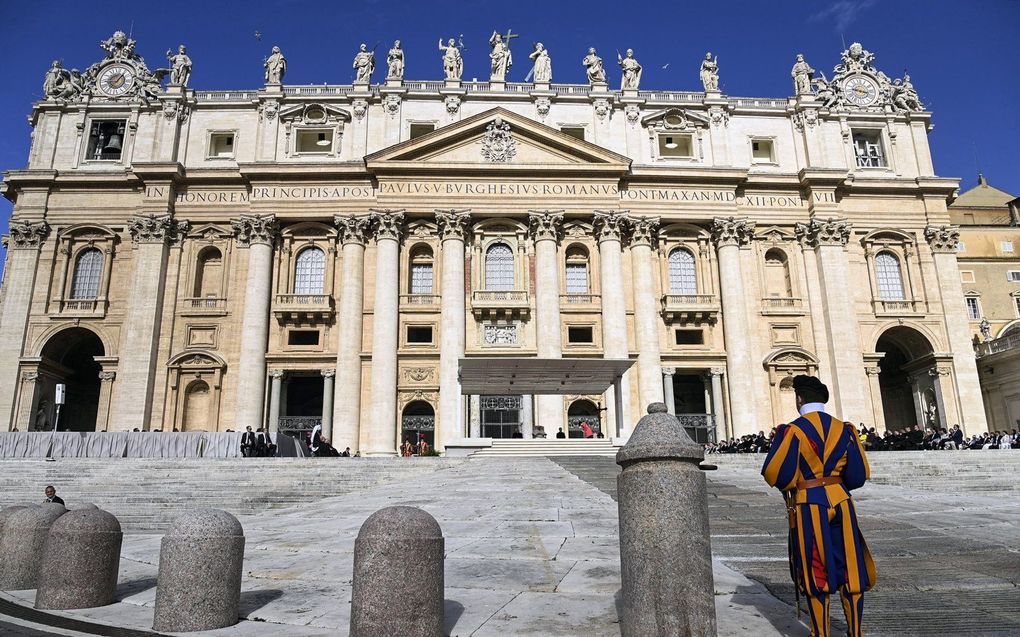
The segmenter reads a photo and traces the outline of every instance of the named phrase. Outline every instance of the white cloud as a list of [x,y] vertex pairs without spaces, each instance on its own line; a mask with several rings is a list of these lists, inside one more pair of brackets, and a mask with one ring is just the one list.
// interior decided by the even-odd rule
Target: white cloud
[[854,22],[861,13],[876,4],[877,0],[836,0],[828,6],[813,15],[808,19],[811,21],[831,21],[837,31],[842,31]]

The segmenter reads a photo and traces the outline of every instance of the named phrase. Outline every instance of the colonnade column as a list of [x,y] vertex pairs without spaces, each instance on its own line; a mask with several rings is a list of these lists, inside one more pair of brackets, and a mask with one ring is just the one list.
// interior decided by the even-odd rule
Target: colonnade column
[[952,226],[930,227],[925,229],[925,236],[931,248],[939,284],[943,312],[950,349],[953,355],[956,384],[955,393],[959,402],[960,424],[968,436],[988,431],[988,427],[975,359],[970,339],[970,333],[956,253],[960,230]]
[[465,240],[471,213],[465,210],[436,210],[436,218],[442,253],[440,348],[439,379],[439,429],[436,444],[438,450],[443,450],[447,444],[465,435],[461,416],[462,404],[459,377],[459,361],[465,354],[465,312]]
[[156,369],[162,310],[169,252],[168,244],[187,228],[187,222],[176,222],[170,214],[137,215],[131,219],[128,226],[134,245],[132,278],[119,363],[120,379],[115,388],[110,430],[128,431],[134,428],[149,429],[154,377]]
[[399,248],[404,219],[403,210],[373,210],[372,218],[375,231],[376,249],[375,292],[373,314],[373,335],[371,363],[370,410],[372,421],[367,432],[362,431],[366,455],[395,455],[397,451],[397,358],[399,323]]
[[[673,391],[671,382],[668,389],[663,385],[662,378],[658,306],[654,284],[656,277],[653,266],[652,247],[657,238],[659,218],[632,218],[631,250],[633,273],[634,307],[636,344],[638,349],[638,374],[639,404],[643,410],[652,402],[663,402],[666,395],[672,397]],[[676,410],[671,399],[666,401],[668,412],[672,414]]]
[[[557,249],[562,230],[563,213],[548,211],[532,211],[529,215],[530,232],[535,246],[536,312],[537,354],[539,358],[560,358],[562,354],[559,294],[559,273]],[[551,438],[559,428],[566,429],[562,395],[538,394],[536,398],[537,420]]]
[[718,255],[724,338],[727,358],[726,367],[732,407],[732,433],[736,436],[751,433],[760,428],[760,420],[754,394],[754,369],[761,369],[750,356],[748,313],[740,263],[740,248],[749,244],[753,237],[754,223],[744,218],[715,218],[712,227],[712,236],[717,248]]
[[[10,430],[14,425],[24,432],[29,430],[30,422],[12,422],[15,398],[18,385],[19,360],[23,353],[28,318],[31,306],[31,297],[34,289],[40,248],[51,230],[46,222],[11,221],[9,229],[10,237],[8,247],[7,268],[4,273],[4,299],[0,307],[0,359],[3,363],[0,367],[0,388],[5,388],[0,394],[0,430]],[[23,396],[22,401],[32,402],[33,395]]]
[[664,399],[669,414],[675,415],[675,400],[673,383],[676,368],[661,368],[662,384]]
[[362,387],[362,358],[364,311],[364,264],[365,246],[370,223],[369,216],[335,215],[334,220],[342,247],[342,265],[336,369],[338,390],[331,406],[332,414],[331,442],[336,447],[350,447],[355,452],[360,449],[360,426]]
[[[238,430],[250,425],[254,428],[262,425],[266,378],[266,351],[268,338],[272,272],[273,246],[277,233],[278,225],[274,214],[262,215],[243,215],[238,219],[231,222],[239,246],[248,248],[248,265],[240,336],[241,344],[238,367],[237,406],[234,420]],[[123,383],[124,370],[122,369],[121,378]]]
[[732,432],[728,431],[725,414],[726,412],[723,398],[722,383],[721,378],[723,373],[722,369],[713,368],[709,370],[711,386],[712,404],[712,410],[715,418],[716,436],[716,441],[719,441],[720,433],[723,438],[732,437]]
[[285,374],[284,370],[271,370],[269,374],[271,381],[268,422],[268,432],[275,435],[279,429],[279,422],[281,407],[281,396],[282,380]]
[[[600,274],[602,286],[602,337],[604,357],[608,359],[629,359],[629,351],[625,304],[622,256],[622,237],[629,219],[624,211],[595,211],[594,220],[595,231],[600,253]],[[610,409],[607,413],[610,424],[622,423],[615,432],[615,436],[626,437],[629,433],[629,381],[632,375],[629,369],[622,379],[611,389],[609,399]],[[617,386],[622,396],[616,396]]]
[[334,442],[332,431],[334,382],[335,369],[322,369],[320,372],[323,378],[323,390],[322,413],[321,421],[322,431],[327,434],[331,442]]

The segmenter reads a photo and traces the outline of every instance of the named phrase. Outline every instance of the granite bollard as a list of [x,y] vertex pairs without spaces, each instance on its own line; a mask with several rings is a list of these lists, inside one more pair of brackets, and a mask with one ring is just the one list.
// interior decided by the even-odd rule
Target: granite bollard
[[698,464],[704,457],[703,448],[691,440],[675,416],[668,414],[665,403],[651,403],[648,414],[640,419],[626,445],[618,452],[616,462],[623,467],[618,479],[618,500],[622,587],[621,633],[623,637],[713,637],[717,634],[707,504],[706,480]]
[[350,624],[350,637],[441,637],[443,633],[444,607],[444,555],[445,543],[439,523],[429,514],[417,507],[395,506],[378,510],[364,522],[355,541],[352,601]]
[[51,524],[67,511],[63,505],[52,503],[46,503],[17,509],[6,516],[0,536],[0,590],[19,590],[36,588],[43,550]]
[[123,535],[119,522],[115,516],[92,505],[84,508],[71,511],[57,519],[50,528],[41,561],[35,605],[39,609],[74,609],[98,607],[114,603]]
[[241,524],[232,514],[216,509],[195,509],[187,512],[175,519],[162,539],[157,584],[153,629],[158,631],[185,632],[218,629],[238,623],[242,571],[245,540]]

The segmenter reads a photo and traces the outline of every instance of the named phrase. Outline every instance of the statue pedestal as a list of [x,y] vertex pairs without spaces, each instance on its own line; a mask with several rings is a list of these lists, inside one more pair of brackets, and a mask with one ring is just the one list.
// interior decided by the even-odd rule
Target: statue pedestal
[[450,89],[461,89],[461,81],[453,79],[445,79],[445,88]]
[[638,89],[623,89],[622,92],[623,97],[629,99],[634,99],[638,98]]
[[603,93],[608,92],[609,88],[607,83],[603,82],[593,82],[590,84],[591,92]]
[[505,82],[501,80],[490,80],[489,88],[491,92],[503,92],[505,89]]
[[717,90],[705,90],[706,100],[713,99],[721,99],[722,95],[721,91]]
[[359,93],[370,93],[370,83],[364,83],[354,82],[353,85],[354,91],[352,92]]
[[185,94],[186,88],[184,85],[176,84],[168,84],[165,90],[165,94],[170,95],[179,95],[183,96]]
[[795,97],[794,100],[797,108],[811,107],[816,108],[820,108],[822,104],[819,100],[817,100],[813,94],[802,94]]
[[265,86],[265,92],[268,93],[282,94],[283,92],[282,83],[267,83]]
[[398,87],[398,88],[402,86],[402,78],[395,78],[387,77],[384,84],[388,87]]
[[550,82],[534,82],[534,90],[537,92],[545,92],[550,90]]

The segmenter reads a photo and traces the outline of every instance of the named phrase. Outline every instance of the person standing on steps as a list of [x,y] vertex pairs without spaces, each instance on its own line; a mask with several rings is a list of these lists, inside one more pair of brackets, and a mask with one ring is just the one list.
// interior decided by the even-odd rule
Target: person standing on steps
[[63,505],[65,504],[63,499],[56,495],[55,488],[51,485],[47,485],[44,490],[45,498],[44,503],[54,503]]
[[875,565],[859,527],[850,491],[862,487],[871,475],[864,449],[852,424],[841,421],[824,410],[829,397],[828,388],[817,378],[801,375],[794,378],[793,387],[800,418],[778,427],[762,469],[765,482],[783,492],[787,505],[789,532],[788,545],[791,575],[798,595],[803,594],[808,598],[812,637],[830,636],[829,597],[838,591],[841,597],[850,637],[862,637],[863,593],[874,586],[876,579]]

